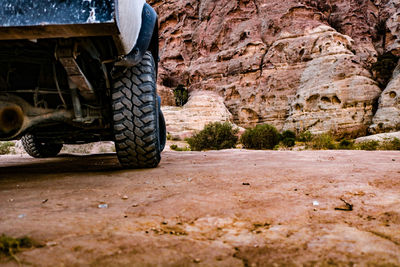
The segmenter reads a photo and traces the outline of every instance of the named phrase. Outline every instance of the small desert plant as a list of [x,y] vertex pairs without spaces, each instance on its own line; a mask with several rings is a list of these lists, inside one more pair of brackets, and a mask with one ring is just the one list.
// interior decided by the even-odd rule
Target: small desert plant
[[312,140],[310,145],[312,149],[322,150],[325,149],[335,149],[336,147],[333,139],[330,133],[323,133],[323,134],[315,135]]
[[175,141],[181,141],[182,139],[181,140],[180,136],[176,135],[172,135],[169,133],[168,133],[166,138],[168,139],[166,140]]
[[355,149],[354,148],[354,141],[345,139],[344,139],[342,140],[341,140],[338,146],[338,149],[347,150]]
[[8,142],[8,141],[6,142],[0,142],[0,155],[5,155],[10,153],[11,151],[11,147],[13,147],[16,145],[12,142]]
[[182,85],[180,85],[176,88],[175,88],[173,92],[174,92],[175,102],[176,106],[183,106],[188,102],[189,96],[188,90]]
[[205,126],[204,129],[192,137],[187,139],[187,141],[192,151],[211,150],[216,150],[234,148],[239,138],[235,135],[238,133],[238,129],[233,129],[231,124],[228,122],[223,123],[215,122],[216,123],[211,123]]
[[267,124],[257,125],[255,128],[247,129],[241,137],[240,140],[245,148],[254,149],[273,149],[279,143],[280,135],[275,127]]
[[294,147],[296,145],[295,140],[294,138],[287,138],[285,139],[284,139],[281,141],[284,146],[287,147]]
[[179,146],[175,144],[171,144],[173,145],[170,145],[170,149],[176,151],[190,151],[190,148],[186,147],[179,147]]
[[30,248],[34,246],[34,242],[28,237],[15,238],[7,236],[3,234],[0,237],[0,255],[2,254],[6,256],[11,257],[19,264],[20,264],[20,260],[15,256],[15,253],[19,252],[22,248]]
[[286,130],[282,132],[282,139],[288,138],[292,138],[294,139],[296,138],[296,134],[292,131],[290,130]]
[[298,141],[303,142],[308,142],[312,141],[313,137],[313,135],[310,131],[307,131],[300,133],[297,138]]
[[384,141],[379,145],[379,149],[384,150],[400,150],[400,139],[396,138],[393,139]]
[[368,140],[370,141],[366,141],[358,143],[357,146],[360,150],[364,150],[371,151],[377,150],[379,146],[379,142],[375,140]]
[[295,146],[295,143],[296,135],[293,131],[287,130],[283,132],[282,131],[281,137],[281,141],[283,145],[287,147],[291,147]]

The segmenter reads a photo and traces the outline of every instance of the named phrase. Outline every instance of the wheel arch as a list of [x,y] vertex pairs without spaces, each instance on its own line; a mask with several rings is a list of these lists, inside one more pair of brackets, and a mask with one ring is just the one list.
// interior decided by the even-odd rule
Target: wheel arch
[[131,51],[116,64],[118,65],[129,66],[134,66],[140,63],[145,55],[146,51],[150,51],[155,61],[156,67],[156,73],[158,69],[159,48],[158,39],[158,16],[156,12],[150,5],[146,3],[143,7],[142,14],[142,20],[141,27],[138,38],[135,45]]

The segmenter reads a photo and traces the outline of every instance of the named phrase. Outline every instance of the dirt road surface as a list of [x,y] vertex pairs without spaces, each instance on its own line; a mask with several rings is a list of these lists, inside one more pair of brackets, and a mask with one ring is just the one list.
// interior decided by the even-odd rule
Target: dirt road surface
[[[0,234],[16,237],[26,235],[37,241],[40,246],[17,253],[22,265],[37,266],[298,266],[400,266],[400,152],[331,151],[260,151],[227,150],[216,152],[165,152],[159,168],[147,170],[121,170],[114,154],[84,156],[62,155],[56,158],[39,160],[21,156],[0,156]],[[2,255],[0,265],[17,266],[15,261]]]

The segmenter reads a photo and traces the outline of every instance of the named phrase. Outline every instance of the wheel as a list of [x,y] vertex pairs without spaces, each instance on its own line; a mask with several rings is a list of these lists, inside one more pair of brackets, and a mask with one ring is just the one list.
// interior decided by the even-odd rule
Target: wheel
[[38,141],[34,134],[26,134],[21,138],[22,144],[26,152],[31,156],[35,158],[44,158],[55,157],[61,150],[63,146],[62,144],[45,143],[43,142]]
[[161,153],[164,149],[166,144],[166,124],[164,116],[161,110],[159,112],[159,128],[160,130],[159,132],[160,148]]
[[164,116],[161,110],[161,98],[162,97],[158,96],[159,114],[159,131],[160,149],[161,153],[164,149],[166,144],[167,136],[166,124]]
[[155,65],[154,60],[150,52],[146,52],[141,63],[133,67],[127,68],[114,82],[112,97],[113,121],[114,138],[118,158],[122,166],[126,168],[155,168],[159,163],[161,158],[160,125],[160,116],[159,105],[156,90],[156,84]]

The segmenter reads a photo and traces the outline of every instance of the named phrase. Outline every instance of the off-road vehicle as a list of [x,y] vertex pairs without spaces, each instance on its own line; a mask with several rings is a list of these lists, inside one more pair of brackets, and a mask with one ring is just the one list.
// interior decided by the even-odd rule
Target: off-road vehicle
[[57,155],[64,144],[77,144],[100,141],[114,141],[118,158],[122,166],[129,168],[149,168],[157,166],[166,140],[165,122],[160,109],[160,100],[156,91],[156,82],[158,59],[158,25],[156,12],[143,0],[0,0],[0,140],[12,140],[21,139],[26,152],[33,157],[52,157]]

